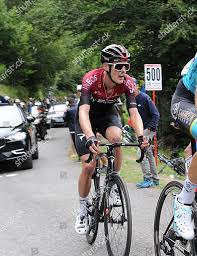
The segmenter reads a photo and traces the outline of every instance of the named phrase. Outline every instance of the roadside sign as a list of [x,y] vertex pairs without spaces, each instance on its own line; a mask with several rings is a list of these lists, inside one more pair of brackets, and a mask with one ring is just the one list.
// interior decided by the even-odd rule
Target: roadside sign
[[162,71],[161,64],[144,64],[145,83],[145,90],[150,91],[158,91],[162,90]]

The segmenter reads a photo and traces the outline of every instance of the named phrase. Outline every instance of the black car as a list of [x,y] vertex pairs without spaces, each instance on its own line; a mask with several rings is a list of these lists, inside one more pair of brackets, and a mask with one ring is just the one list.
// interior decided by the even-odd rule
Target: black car
[[51,106],[49,110],[47,116],[47,120],[48,118],[51,122],[51,127],[60,126],[67,126],[66,121],[65,123],[65,118],[68,107],[67,105],[62,103],[63,104],[58,104]]
[[20,107],[15,104],[11,105],[12,104],[0,104],[0,163],[6,163],[6,161],[10,163],[14,163],[14,167],[19,167],[23,169],[32,169],[33,165],[32,159],[38,159],[38,147],[36,133],[36,129],[33,123],[34,118],[30,116],[26,116],[26,115]]

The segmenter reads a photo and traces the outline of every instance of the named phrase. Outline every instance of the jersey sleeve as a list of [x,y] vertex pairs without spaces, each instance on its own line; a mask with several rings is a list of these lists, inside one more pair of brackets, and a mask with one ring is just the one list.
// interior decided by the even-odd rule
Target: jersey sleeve
[[136,99],[135,101],[135,96],[134,92],[135,92],[136,85],[133,78],[129,77],[128,77],[125,82],[125,93],[127,101],[127,106],[128,110],[130,108],[137,108]]
[[83,77],[82,82],[82,86],[80,99],[79,106],[86,104],[90,105],[91,84],[89,78],[89,73],[88,73]]
[[190,65],[187,72],[183,77],[183,81],[185,86],[191,91],[192,91],[194,95],[196,90],[196,85],[197,69],[197,56],[196,54]]

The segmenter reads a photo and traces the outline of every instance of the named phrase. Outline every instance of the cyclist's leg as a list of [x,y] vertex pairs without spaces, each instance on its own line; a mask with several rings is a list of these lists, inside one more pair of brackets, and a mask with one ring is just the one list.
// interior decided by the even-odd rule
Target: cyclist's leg
[[88,195],[90,190],[91,184],[91,178],[94,171],[95,166],[95,162],[93,160],[89,163],[85,163],[89,155],[89,151],[90,150],[86,149],[85,143],[86,145],[86,139],[79,125],[76,124],[75,130],[76,134],[75,140],[76,142],[76,147],[78,154],[80,157],[82,165],[82,169],[81,173],[79,177],[78,185],[79,197],[79,201],[80,205],[77,217],[75,226],[75,230],[80,234],[86,234],[88,231],[88,225],[87,210],[86,206],[88,199]]
[[[110,126],[112,127],[108,127],[106,130],[105,136],[107,140],[111,143],[120,142],[121,140],[121,138],[122,132],[120,128],[115,126]],[[122,162],[122,152],[121,147],[116,147],[114,151],[115,155],[115,161],[114,166],[115,164],[115,169],[117,172],[120,171],[121,166]]]
[[[112,111],[108,113],[108,115],[99,120],[97,124],[98,132],[102,134],[110,143],[120,142],[121,141],[122,133],[122,125],[119,117],[116,112]],[[115,151],[115,170],[118,171],[120,170],[122,161],[122,152],[120,146],[119,148],[115,148],[114,153]]]
[[[180,194],[175,198],[174,205],[174,227],[177,233],[187,240],[194,238],[194,233],[193,226],[191,218],[192,213],[191,206],[195,196],[195,192],[194,191],[197,186],[197,168],[194,167],[197,166],[197,155],[195,154],[192,160],[192,163],[189,169],[188,175],[184,183],[183,188]],[[175,93],[172,99],[171,110],[172,116],[181,127],[191,136],[197,139],[197,110],[194,104],[194,97],[184,86],[181,80],[178,85]]]

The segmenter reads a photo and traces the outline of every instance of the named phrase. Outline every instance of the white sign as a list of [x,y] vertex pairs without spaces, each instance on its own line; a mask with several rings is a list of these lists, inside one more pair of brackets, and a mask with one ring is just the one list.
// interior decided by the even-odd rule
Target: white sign
[[162,90],[162,73],[161,64],[146,64],[144,65],[145,83],[145,89],[148,91],[153,91],[153,90],[157,91]]

